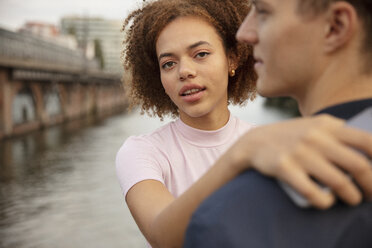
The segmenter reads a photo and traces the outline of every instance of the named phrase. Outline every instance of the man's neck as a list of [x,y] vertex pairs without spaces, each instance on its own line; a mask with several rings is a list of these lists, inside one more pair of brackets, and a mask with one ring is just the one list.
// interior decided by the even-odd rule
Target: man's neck
[[350,72],[346,73],[341,69],[336,70],[329,70],[329,72],[325,71],[320,78],[309,86],[301,97],[295,98],[298,102],[300,110],[303,116],[308,116],[328,107],[346,102],[364,99],[368,98],[372,98],[372,74],[367,75],[356,72]]

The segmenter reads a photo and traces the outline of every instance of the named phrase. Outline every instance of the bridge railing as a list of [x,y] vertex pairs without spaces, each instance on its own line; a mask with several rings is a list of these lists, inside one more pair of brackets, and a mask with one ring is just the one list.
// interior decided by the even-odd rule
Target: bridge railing
[[0,58],[6,59],[7,58],[15,60],[28,61],[35,61],[37,62],[62,66],[80,70],[99,70],[99,65],[97,60],[88,60],[84,55],[82,50],[73,50],[42,39],[30,34],[13,32],[2,28],[0,28]]

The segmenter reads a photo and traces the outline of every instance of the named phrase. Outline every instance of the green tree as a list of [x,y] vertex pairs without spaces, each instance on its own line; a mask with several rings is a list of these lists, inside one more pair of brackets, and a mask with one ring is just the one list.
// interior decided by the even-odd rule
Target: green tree
[[67,32],[70,36],[71,35],[75,36],[76,39],[76,28],[73,26],[69,26]]
[[99,62],[101,70],[102,69],[104,68],[104,60],[102,48],[101,43],[101,41],[97,39],[95,39],[94,42],[95,58],[97,58]]

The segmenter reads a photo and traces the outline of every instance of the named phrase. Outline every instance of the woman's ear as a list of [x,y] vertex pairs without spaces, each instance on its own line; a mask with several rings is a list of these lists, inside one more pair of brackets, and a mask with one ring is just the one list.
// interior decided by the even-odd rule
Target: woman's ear
[[338,2],[332,3],[327,13],[327,17],[325,31],[325,42],[324,46],[325,52],[330,53],[335,51],[346,45],[351,41],[354,36],[356,32],[358,19],[356,10],[352,5],[346,2],[342,1]]
[[238,55],[237,57],[236,52],[232,51],[229,51],[227,55],[228,61],[228,68],[230,73],[233,69],[234,71],[238,68],[239,62]]

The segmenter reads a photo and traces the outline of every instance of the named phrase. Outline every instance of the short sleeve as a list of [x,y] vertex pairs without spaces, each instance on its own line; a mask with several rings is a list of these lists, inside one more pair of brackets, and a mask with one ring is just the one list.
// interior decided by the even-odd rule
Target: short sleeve
[[165,160],[157,150],[157,148],[143,137],[139,137],[131,136],[125,142],[119,150],[116,157],[116,172],[119,180],[123,195],[126,196],[129,189],[139,182],[146,180],[155,180],[159,181],[164,184],[164,177],[161,165]]

